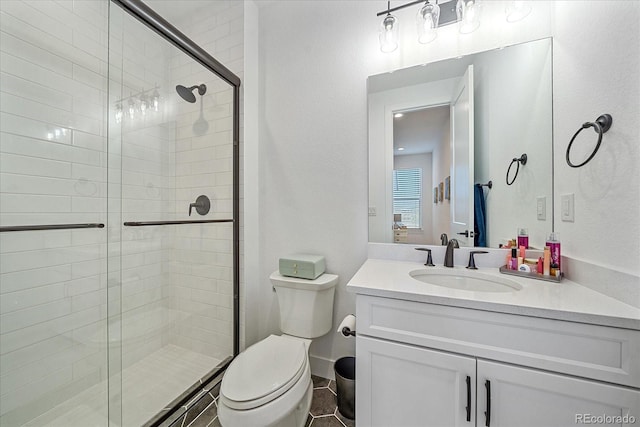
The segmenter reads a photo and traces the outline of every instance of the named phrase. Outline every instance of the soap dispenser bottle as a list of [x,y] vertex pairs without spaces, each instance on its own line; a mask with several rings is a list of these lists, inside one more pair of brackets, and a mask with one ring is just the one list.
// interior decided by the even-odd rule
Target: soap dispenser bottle
[[518,230],[517,243],[518,247],[524,246],[526,250],[527,249],[529,248],[529,237],[527,228],[519,228]]
[[561,244],[558,238],[557,233],[552,232],[549,237],[545,245],[550,248],[551,255],[551,265],[555,266],[558,272],[562,272],[561,265]]

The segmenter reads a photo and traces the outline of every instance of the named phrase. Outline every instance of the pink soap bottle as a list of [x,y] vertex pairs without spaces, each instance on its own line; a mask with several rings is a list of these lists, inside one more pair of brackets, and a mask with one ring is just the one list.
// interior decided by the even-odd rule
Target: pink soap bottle
[[517,243],[518,247],[523,246],[527,249],[529,248],[529,243],[528,245],[529,239],[528,232],[527,228],[519,228],[518,233],[517,239]]
[[561,265],[561,244],[558,238],[557,233],[552,232],[547,240],[546,245],[550,248],[551,256],[551,264],[556,264],[558,271],[562,272]]

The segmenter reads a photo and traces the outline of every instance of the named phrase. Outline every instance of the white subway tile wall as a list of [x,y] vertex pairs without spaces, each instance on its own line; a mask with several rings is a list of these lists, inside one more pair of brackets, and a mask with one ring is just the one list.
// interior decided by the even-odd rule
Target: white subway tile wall
[[[137,376],[125,368],[134,366],[164,348],[177,348],[219,360],[232,354],[233,257],[231,224],[146,227],[123,227],[121,222],[188,219],[188,207],[201,193],[211,198],[211,212],[201,219],[232,218],[232,88],[106,0],[66,1],[1,1],[0,6],[0,225],[106,222],[106,229],[17,232],[0,234],[0,425],[20,426],[74,397],[74,402],[104,402],[98,412],[106,416],[106,396],[122,400],[122,423],[139,422],[141,412],[150,417],[161,408],[146,403],[130,382]],[[219,60],[241,76],[243,60],[243,3],[219,0],[176,25]],[[150,97],[157,88],[160,98],[159,109],[127,115],[129,98],[138,104],[141,92]],[[206,83],[207,93],[192,105],[179,98],[174,90],[177,84],[188,86]],[[167,403],[183,390],[168,390]],[[117,124],[115,117],[119,103],[124,114]],[[155,374],[160,382],[166,373],[159,368]],[[107,394],[107,374],[112,380]],[[107,334],[111,351],[107,355]]]
[[[94,222],[105,222],[107,189],[106,116],[108,2],[80,2],[60,4],[52,1],[1,1],[0,9],[0,225],[15,225]],[[106,391],[106,320],[107,234],[103,229],[3,233],[0,237],[0,424],[10,426],[20,425],[91,386]]]

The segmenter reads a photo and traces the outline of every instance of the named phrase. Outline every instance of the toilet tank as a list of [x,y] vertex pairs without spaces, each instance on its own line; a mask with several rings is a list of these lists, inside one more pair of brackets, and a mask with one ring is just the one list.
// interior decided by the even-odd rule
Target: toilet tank
[[313,280],[303,279],[283,276],[277,271],[270,275],[270,279],[276,291],[280,310],[280,329],[284,334],[307,338],[315,338],[326,334],[332,329],[333,311],[333,304],[335,287],[338,282],[338,276],[326,273]]

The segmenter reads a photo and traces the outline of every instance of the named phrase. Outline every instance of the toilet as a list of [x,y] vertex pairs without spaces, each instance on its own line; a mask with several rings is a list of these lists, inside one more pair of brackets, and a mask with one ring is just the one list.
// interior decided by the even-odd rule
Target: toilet
[[277,271],[269,275],[276,292],[280,309],[280,329],[283,335],[272,335],[253,345],[237,356],[226,370],[222,381],[218,403],[218,416],[222,427],[301,427],[305,425],[311,403],[313,388],[308,353],[311,339],[324,335],[332,329],[334,291],[338,280],[338,275],[324,274],[313,280],[281,276]]

